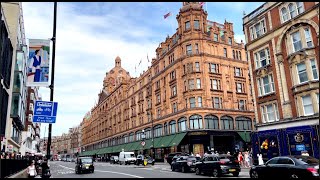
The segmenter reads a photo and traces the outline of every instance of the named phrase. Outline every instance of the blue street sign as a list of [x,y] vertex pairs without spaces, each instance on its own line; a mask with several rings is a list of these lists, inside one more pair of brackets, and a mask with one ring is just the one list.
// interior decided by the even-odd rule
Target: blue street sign
[[303,144],[298,144],[300,145],[296,145],[296,151],[305,151],[305,145]]
[[57,108],[58,104],[57,102],[45,101],[36,101],[35,104],[33,118],[33,122],[46,123],[55,123],[56,121]]

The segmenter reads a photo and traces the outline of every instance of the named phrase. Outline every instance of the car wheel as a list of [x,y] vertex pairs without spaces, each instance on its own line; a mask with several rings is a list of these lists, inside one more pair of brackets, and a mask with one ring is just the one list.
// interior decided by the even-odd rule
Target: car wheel
[[175,171],[175,169],[173,165],[171,165],[171,170],[174,171]]
[[299,178],[296,174],[292,174],[290,177],[291,179],[295,178]]
[[195,171],[196,175],[200,175],[201,173],[200,169],[197,167],[196,167]]
[[233,175],[234,177],[238,177],[239,176],[239,172],[234,172]]
[[75,168],[75,173],[78,174],[77,168],[76,170]]
[[91,170],[91,173],[94,173],[94,170]]
[[219,177],[220,175],[219,170],[217,169],[213,169],[212,175],[214,176],[212,177]]
[[182,166],[181,172],[184,173],[186,172],[185,168],[186,167]]
[[259,178],[258,173],[257,171],[253,170],[250,175],[251,178]]

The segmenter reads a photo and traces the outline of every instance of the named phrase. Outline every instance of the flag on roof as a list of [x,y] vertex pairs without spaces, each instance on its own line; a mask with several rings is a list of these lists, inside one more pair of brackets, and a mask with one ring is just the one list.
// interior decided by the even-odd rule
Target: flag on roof
[[149,63],[150,62],[148,57],[148,53],[147,55],[147,59]]
[[168,13],[164,15],[164,19],[165,19],[171,15],[171,12]]

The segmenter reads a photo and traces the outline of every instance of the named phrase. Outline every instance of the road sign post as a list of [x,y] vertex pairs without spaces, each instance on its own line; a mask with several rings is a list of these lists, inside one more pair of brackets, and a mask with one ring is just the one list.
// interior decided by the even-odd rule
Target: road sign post
[[35,122],[44,123],[55,123],[56,121],[57,110],[58,104],[57,102],[45,101],[36,101],[35,104],[33,120],[34,124]]

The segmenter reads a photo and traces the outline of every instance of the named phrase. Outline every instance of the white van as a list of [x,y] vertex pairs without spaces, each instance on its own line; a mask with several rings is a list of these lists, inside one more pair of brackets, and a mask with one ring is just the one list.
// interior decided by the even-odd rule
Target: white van
[[120,165],[125,164],[125,165],[130,164],[132,163],[133,165],[136,161],[136,158],[134,152],[120,152],[119,157],[119,163]]

